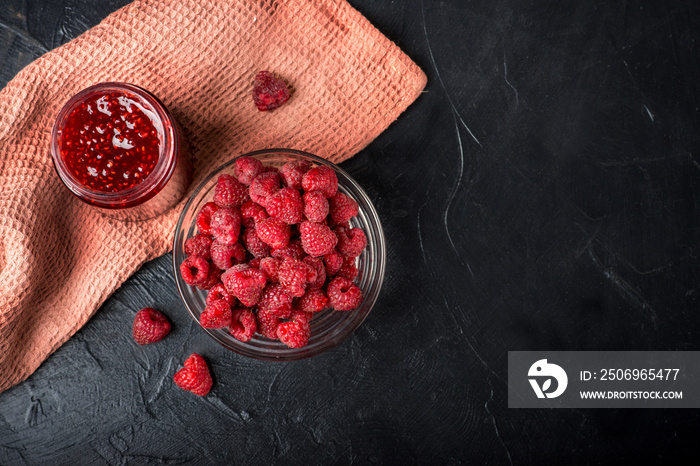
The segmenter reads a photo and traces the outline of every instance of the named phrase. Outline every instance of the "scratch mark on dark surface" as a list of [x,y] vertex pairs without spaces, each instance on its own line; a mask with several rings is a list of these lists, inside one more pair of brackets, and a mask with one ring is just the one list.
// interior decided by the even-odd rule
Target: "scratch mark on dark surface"
[[653,114],[650,110],[646,105],[643,105],[643,107],[646,111],[652,123],[653,121],[654,123],[655,119]]
[[510,453],[499,431],[496,421],[495,417],[488,407],[488,403],[493,400],[493,388],[491,388],[490,397],[484,404],[485,409],[491,418],[495,432],[497,436],[507,455],[510,464],[513,465],[513,461]]
[[504,50],[503,56],[504,78],[507,85],[513,90],[515,94],[516,104],[516,108],[518,107],[519,103],[519,95],[517,89],[512,85],[508,79],[508,75],[507,68],[505,51]]
[[418,210],[417,219],[417,230],[419,242],[420,249],[421,251],[424,264],[427,265],[427,260],[424,247],[421,231],[420,221],[420,217],[422,209],[422,207]]
[[40,50],[45,53],[49,51],[43,44],[29,35],[25,32],[17,28],[11,26],[0,21],[0,28],[5,29],[18,36],[35,46]]

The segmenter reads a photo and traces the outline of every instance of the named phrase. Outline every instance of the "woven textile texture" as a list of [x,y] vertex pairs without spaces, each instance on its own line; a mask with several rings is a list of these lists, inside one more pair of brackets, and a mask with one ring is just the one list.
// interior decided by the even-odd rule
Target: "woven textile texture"
[[[181,126],[194,161],[193,187],[219,164],[248,151],[276,147],[304,150],[339,163],[365,147],[417,98],[427,81],[424,73],[344,0],[143,0],[124,7],[76,39],[41,57],[21,71],[0,93],[0,368],[0,392],[25,379],[54,351],[85,323],[108,296],[146,261],[170,251],[175,223],[184,202],[157,218],[140,222],[125,222],[109,218],[73,197],[56,176],[48,149],[51,127],[60,107],[79,90],[102,81],[130,82],[153,92],[165,103]],[[261,69],[272,70],[292,85],[292,97],[286,105],[272,112],[258,112],[251,98],[253,76]]]

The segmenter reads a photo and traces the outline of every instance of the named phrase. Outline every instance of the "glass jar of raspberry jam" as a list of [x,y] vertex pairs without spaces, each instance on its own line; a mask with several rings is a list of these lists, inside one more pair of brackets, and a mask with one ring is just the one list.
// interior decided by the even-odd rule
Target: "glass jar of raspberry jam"
[[108,82],[97,84],[83,90],[71,98],[59,112],[52,131],[51,154],[58,175],[69,190],[82,201],[102,209],[110,215],[127,220],[142,220],[157,216],[176,204],[184,193],[189,181],[186,159],[181,152],[181,139],[176,122],[163,104],[154,96],[140,87],[126,83]]

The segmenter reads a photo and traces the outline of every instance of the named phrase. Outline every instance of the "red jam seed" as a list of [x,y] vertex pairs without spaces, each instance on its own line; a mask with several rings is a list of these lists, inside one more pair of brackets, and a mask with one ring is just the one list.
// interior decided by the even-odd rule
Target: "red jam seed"
[[95,191],[104,192],[120,192],[140,184],[153,170],[159,159],[161,141],[159,133],[163,131],[161,125],[146,113],[153,113],[139,99],[121,91],[110,91],[89,98],[81,103],[70,113],[62,129],[60,152],[68,170],[80,184]]

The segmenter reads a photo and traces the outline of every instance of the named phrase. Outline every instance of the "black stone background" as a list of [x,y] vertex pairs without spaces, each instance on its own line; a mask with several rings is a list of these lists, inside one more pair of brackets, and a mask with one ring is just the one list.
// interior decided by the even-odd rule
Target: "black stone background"
[[[343,166],[366,189],[380,213],[388,243],[388,269],[380,300],[363,326],[339,347],[311,359],[289,364],[252,361],[219,347],[194,324],[178,298],[168,254],[145,265],[110,298],[85,327],[50,357],[28,380],[0,394],[0,464],[366,464],[546,464],[672,462],[697,451],[698,410],[516,410],[507,408],[507,350],[699,350],[700,322],[698,314],[700,235],[700,114],[699,3],[691,1],[350,0],[353,5],[420,65],[430,78],[425,92],[387,131]],[[0,0],[0,86],[38,56],[72,39],[127,2],[123,0]],[[171,376],[193,350],[206,356],[216,379],[212,393],[203,400],[175,387]],[[134,313],[144,306],[158,307],[173,320],[174,332],[159,344],[139,348],[129,336]]]

